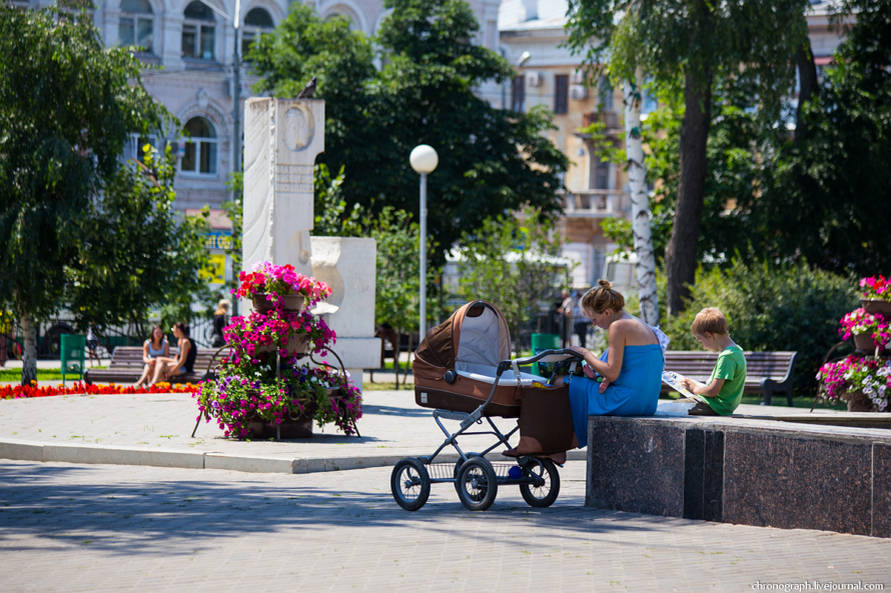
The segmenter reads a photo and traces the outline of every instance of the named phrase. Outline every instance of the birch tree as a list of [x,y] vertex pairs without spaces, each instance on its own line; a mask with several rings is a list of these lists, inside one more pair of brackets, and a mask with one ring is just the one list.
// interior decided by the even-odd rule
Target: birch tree
[[624,93],[625,133],[626,155],[632,206],[632,229],[635,252],[637,256],[636,273],[641,317],[646,323],[655,326],[659,321],[654,252],[650,222],[651,216],[648,196],[641,129],[641,90],[643,77],[639,68],[635,71],[634,80],[626,80],[623,87]]

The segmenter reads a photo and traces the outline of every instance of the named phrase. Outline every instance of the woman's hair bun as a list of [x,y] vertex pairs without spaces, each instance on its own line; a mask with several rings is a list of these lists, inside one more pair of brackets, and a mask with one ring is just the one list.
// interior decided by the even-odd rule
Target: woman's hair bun
[[610,289],[612,287],[612,283],[609,281],[605,279],[601,279],[599,280],[598,281],[598,285],[606,289]]

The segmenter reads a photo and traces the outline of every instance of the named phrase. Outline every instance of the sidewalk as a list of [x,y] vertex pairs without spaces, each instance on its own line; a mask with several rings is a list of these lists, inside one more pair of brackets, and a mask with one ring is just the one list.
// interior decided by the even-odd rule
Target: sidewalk
[[[313,438],[284,441],[239,441],[223,438],[223,431],[214,423],[200,422],[194,439],[191,435],[198,416],[196,401],[188,394],[159,394],[70,396],[0,401],[0,458],[34,461],[121,464],[217,469],[255,472],[302,473],[393,465],[403,457],[433,454],[446,438],[432,417],[432,410],[415,406],[413,390],[365,391],[362,417],[357,424],[362,437],[342,435],[332,424],[320,429],[315,426]],[[496,442],[494,437],[467,436],[458,442],[466,452],[483,450]],[[517,425],[515,420],[497,418],[496,423],[503,432]],[[443,461],[458,459],[454,449],[450,447],[443,451]],[[570,459],[585,459],[585,450],[570,451]],[[454,432],[459,427],[456,421],[444,421],[446,428]]]
[[[314,429],[313,438],[277,442],[273,440],[244,442],[225,438],[216,423],[201,421],[193,439],[192,435],[199,413],[191,394],[81,395],[0,401],[0,458],[28,461],[113,464],[216,469],[252,472],[298,473],[391,466],[404,457],[433,454],[446,438],[432,417],[432,410],[416,406],[410,380],[408,388],[396,391],[364,391],[363,417],[357,422],[361,437],[343,435],[332,425]],[[781,406],[741,406],[737,411],[748,416],[781,418],[809,413],[806,409]],[[458,442],[465,452],[479,452],[497,443],[493,436],[463,436]],[[505,433],[516,426],[516,420],[496,418],[494,423]],[[457,453],[450,445],[441,453],[443,462],[457,460]],[[376,382],[393,381],[393,373],[375,372]],[[569,451],[569,460],[586,460],[585,450]],[[846,414],[825,410],[816,410],[809,417]],[[442,421],[448,431],[458,430],[458,422]],[[488,455],[492,461],[501,460],[500,447]],[[478,431],[489,427],[485,423],[470,430]],[[369,385],[369,374],[365,372],[365,383]]]

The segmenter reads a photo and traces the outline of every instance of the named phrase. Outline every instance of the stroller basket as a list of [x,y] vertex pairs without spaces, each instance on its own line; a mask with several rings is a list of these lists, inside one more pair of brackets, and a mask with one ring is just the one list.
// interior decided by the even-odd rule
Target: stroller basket
[[[439,480],[453,482],[455,479],[458,462],[454,463],[432,463],[426,466],[430,478],[434,481]],[[512,467],[517,467],[517,463],[497,462],[491,463],[496,476],[500,479],[506,480],[510,477],[509,472]]]

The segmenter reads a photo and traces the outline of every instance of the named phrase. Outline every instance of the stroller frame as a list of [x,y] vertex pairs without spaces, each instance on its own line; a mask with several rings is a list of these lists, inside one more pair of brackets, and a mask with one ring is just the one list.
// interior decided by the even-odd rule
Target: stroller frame
[[[516,458],[516,464],[506,462],[493,464],[485,456],[500,446],[511,448],[509,439],[520,430],[520,423],[505,434],[495,424],[490,416],[484,415],[485,409],[492,401],[502,375],[511,369],[519,382],[521,376],[520,367],[537,362],[560,362],[572,359],[569,372],[573,372],[582,355],[572,349],[545,350],[532,356],[501,361],[496,368],[496,374],[487,399],[472,412],[465,412],[435,409],[432,414],[436,423],[445,436],[445,440],[432,455],[404,458],[395,465],[391,475],[391,491],[397,503],[405,510],[414,511],[423,507],[429,496],[431,483],[453,483],[463,505],[470,510],[486,510],[494,503],[499,486],[518,485],[525,501],[532,507],[549,507],[559,495],[560,479],[556,465],[548,456],[522,455]],[[458,436],[479,436],[492,435],[498,440],[480,453],[463,451],[458,442]],[[460,455],[456,463],[433,463],[437,456],[449,445]],[[460,423],[458,430],[452,434],[441,420],[456,421]],[[471,426],[483,424],[483,418],[488,422],[488,430],[470,431]]]

